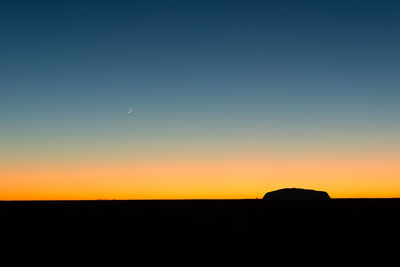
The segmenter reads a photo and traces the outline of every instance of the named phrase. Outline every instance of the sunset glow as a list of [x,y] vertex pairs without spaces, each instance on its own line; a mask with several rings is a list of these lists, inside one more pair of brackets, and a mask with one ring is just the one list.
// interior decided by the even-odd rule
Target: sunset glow
[[328,191],[332,197],[338,198],[359,197],[395,197],[400,195],[400,185],[399,181],[400,173],[399,160],[387,159],[331,159],[327,160],[299,159],[273,160],[256,158],[258,159],[235,159],[209,160],[205,159],[185,160],[173,159],[161,162],[135,161],[123,161],[106,164],[102,162],[94,162],[85,164],[73,162],[48,165],[2,166],[0,175],[5,178],[0,193],[3,200],[41,200],[64,199],[184,199],[234,199],[261,198],[265,192],[284,187],[294,187],[315,188]]
[[0,4],[0,50],[0,200],[173,199],[261,199],[266,192],[284,187],[300,187],[327,191],[334,198],[400,198],[400,72],[399,4],[356,1],[317,1],[308,4],[304,1],[292,1],[288,4],[276,1],[134,1],[40,1],[9,1]]

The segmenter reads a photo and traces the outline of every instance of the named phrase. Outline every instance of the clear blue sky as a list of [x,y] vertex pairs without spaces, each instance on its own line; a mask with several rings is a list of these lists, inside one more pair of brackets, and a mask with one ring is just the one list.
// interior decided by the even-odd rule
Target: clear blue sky
[[[73,135],[84,137],[97,131],[114,133],[135,130],[145,136],[159,134],[196,138],[196,134],[212,135],[237,134],[239,139],[250,138],[257,131],[300,131],[318,135],[314,131],[326,126],[331,134],[344,129],[335,129],[349,126],[349,131],[370,130],[386,135],[398,129],[400,103],[399,76],[400,59],[399,46],[400,6],[394,1],[33,1],[1,1],[0,6],[0,90],[0,119],[3,135],[8,136],[7,143],[30,130],[30,136],[56,138],[67,130]],[[135,123],[127,124],[124,112],[131,106],[135,108]]]
[[[273,148],[289,154],[312,150],[338,150],[345,155],[353,149],[360,151],[368,147],[382,149],[398,147],[400,104],[400,4],[396,1],[213,1],[98,1],[72,0],[64,1],[0,1],[0,158],[14,161],[33,158],[73,158],[75,154],[90,156],[128,154],[135,156],[175,153],[221,153],[225,151],[262,151]],[[125,113],[132,106],[136,111],[129,116]]]

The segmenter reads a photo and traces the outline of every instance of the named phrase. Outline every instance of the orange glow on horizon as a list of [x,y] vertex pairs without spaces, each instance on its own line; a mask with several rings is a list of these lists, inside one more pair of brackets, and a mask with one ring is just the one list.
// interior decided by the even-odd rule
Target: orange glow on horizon
[[337,198],[400,197],[400,160],[357,159],[294,160],[244,159],[207,160],[191,159],[183,160],[171,159],[151,163],[147,161],[137,162],[115,162],[108,164],[100,162],[84,163],[32,164],[2,166],[0,173],[1,181],[0,200],[78,200],[101,199],[232,199],[261,198],[265,192],[285,187],[301,187],[327,191],[331,197]]

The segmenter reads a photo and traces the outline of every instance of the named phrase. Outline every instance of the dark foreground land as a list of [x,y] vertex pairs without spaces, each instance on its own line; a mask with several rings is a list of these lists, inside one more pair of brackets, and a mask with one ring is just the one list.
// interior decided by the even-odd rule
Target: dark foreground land
[[107,257],[113,262],[122,257],[136,263],[139,256],[147,261],[165,262],[167,258],[175,262],[179,259],[189,266],[201,260],[209,266],[217,256],[220,260],[220,265],[236,264],[240,257],[244,266],[250,265],[249,261],[255,258],[254,263],[275,257],[280,261],[290,259],[298,263],[300,257],[306,256],[305,262],[315,259],[324,259],[326,264],[336,259],[338,265],[351,256],[357,263],[361,259],[368,263],[373,255],[380,263],[391,258],[385,255],[392,252],[392,259],[398,256],[398,241],[400,237],[400,199],[331,199],[326,201],[264,200],[175,200],[89,201],[30,201],[0,202],[0,210],[1,242],[18,255],[13,259],[24,259],[31,263],[31,255],[40,259],[49,259],[49,255],[55,255],[55,262],[69,260],[76,265],[77,252],[89,259],[89,263],[100,262]]
[[294,235],[333,238],[344,235],[348,238],[361,238],[365,236],[395,236],[399,232],[400,220],[400,199],[333,199],[325,201],[263,200],[135,200],[123,201],[117,200],[101,201],[0,201],[0,215],[3,228],[11,231],[43,234],[50,234],[54,237],[60,236],[87,235],[109,237],[123,236],[144,237],[160,237],[164,236],[185,237],[203,237],[215,238],[222,236],[249,238],[254,237],[266,237]]

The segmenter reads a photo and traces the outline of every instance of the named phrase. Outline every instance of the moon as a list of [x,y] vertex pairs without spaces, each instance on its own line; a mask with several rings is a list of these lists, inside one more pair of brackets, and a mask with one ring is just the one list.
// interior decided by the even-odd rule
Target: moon
[[130,114],[134,111],[133,108],[129,108],[128,112],[126,112],[126,114]]

